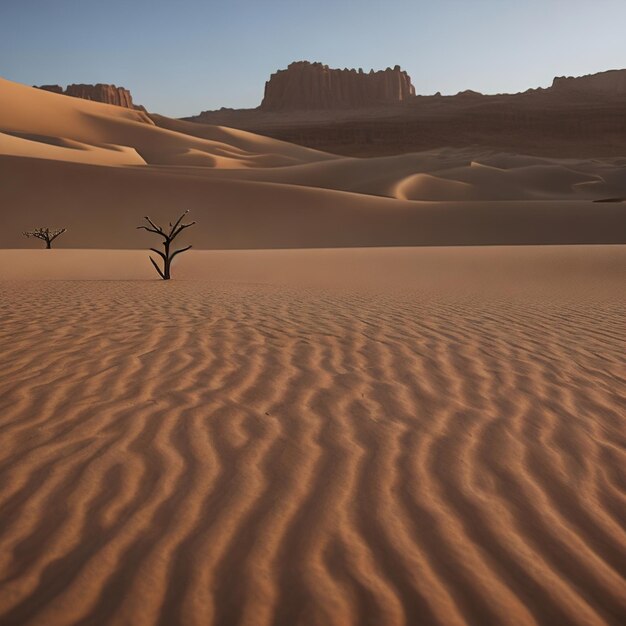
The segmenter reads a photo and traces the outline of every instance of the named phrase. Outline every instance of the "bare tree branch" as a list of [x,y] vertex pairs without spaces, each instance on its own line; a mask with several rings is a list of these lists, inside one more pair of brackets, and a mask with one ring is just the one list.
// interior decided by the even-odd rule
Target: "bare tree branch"
[[143,217],[150,225],[150,227],[143,225],[135,227],[158,235],[164,239],[162,243],[164,250],[163,252],[155,248],[149,249],[159,255],[163,261],[163,269],[160,268],[155,260],[150,256],[150,260],[161,278],[165,280],[170,280],[171,263],[173,258],[180,253],[190,249],[191,245],[186,246],[171,253],[170,248],[172,241],[185,229],[195,225],[196,221],[186,224],[182,223],[182,220],[189,211],[185,211],[176,221],[175,223],[169,222],[170,231],[167,234],[162,227],[154,223],[149,216]]
[[55,229],[51,231],[49,227],[41,227],[35,229],[31,231],[24,231],[22,235],[28,238],[34,237],[41,240],[46,243],[46,248],[49,249],[52,247],[51,244],[57,237],[66,232],[67,228]]
[[161,235],[163,234],[156,230],[155,230],[144,225],[140,226],[138,226],[135,228],[140,229],[144,229],[147,231],[157,234]]
[[66,229],[64,228],[56,231],[55,231],[50,240],[51,242],[55,240],[57,237],[66,232]]
[[185,229],[190,227],[196,224],[195,220],[193,222],[186,224],[181,224],[179,228],[175,231],[171,237],[172,240]]
[[174,233],[177,227],[184,217],[189,211],[190,210],[186,210],[178,219],[174,225],[172,227],[172,223],[170,221],[170,227],[171,227],[169,235],[172,240],[176,235]]
[[185,247],[177,250],[171,254],[170,259],[171,260],[178,254],[188,250],[193,247],[191,246],[193,245],[189,245]]
[[155,248],[152,248],[151,246],[150,250],[156,253],[165,261],[167,260],[167,256],[162,252]]
[[152,257],[148,257],[150,258],[150,260],[158,273],[161,277],[161,278],[165,280],[166,279],[165,275],[156,262]]
[[165,237],[165,234],[161,227],[156,225],[151,219],[148,215],[143,218],[146,219],[150,224],[158,233],[164,235]]

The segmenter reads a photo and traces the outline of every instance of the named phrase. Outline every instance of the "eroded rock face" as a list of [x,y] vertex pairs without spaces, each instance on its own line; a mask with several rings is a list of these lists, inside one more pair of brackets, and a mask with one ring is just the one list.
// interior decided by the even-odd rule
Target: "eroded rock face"
[[42,85],[38,87],[37,88],[55,93],[61,94],[65,93],[64,92],[63,88],[59,85]]
[[133,103],[130,91],[122,87],[118,87],[114,85],[100,84],[93,85],[85,84],[72,84],[67,87],[65,94],[71,96],[129,108],[133,108]]
[[[359,70],[330,70],[324,65],[299,62],[272,76],[266,85],[266,96],[260,109],[208,111],[186,119],[201,123],[227,126],[326,151],[349,156],[382,156],[445,147],[482,146],[491,149],[550,157],[623,156],[626,151],[626,70],[613,70],[579,78],[555,78],[552,87],[528,89],[525,93],[484,95],[469,89],[454,96],[415,96],[410,80],[398,67],[381,72],[364,74]],[[385,82],[392,79],[392,86],[400,83],[399,94]]]
[[286,70],[281,70],[272,75],[266,83],[264,96],[260,109],[270,111],[294,110],[345,109],[370,107],[404,102],[415,95],[415,90],[407,73],[398,66],[381,71],[364,73],[362,69],[331,69],[326,65],[304,61],[291,63]]
[[64,91],[60,85],[43,85],[38,88],[57,93],[80,98],[133,109],[137,108],[133,103],[132,97],[130,91],[122,87],[108,84],[70,84]]
[[557,92],[600,92],[608,94],[626,94],[626,70],[613,70],[580,77],[555,77],[551,88]]

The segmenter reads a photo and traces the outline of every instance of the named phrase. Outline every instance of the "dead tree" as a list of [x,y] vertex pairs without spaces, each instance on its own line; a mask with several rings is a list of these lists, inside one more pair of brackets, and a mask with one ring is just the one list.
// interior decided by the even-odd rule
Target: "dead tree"
[[55,229],[51,230],[48,226],[44,228],[37,228],[31,231],[27,231],[23,232],[23,236],[30,238],[37,238],[44,241],[46,244],[46,249],[51,249],[52,243],[57,237],[66,232],[66,228],[59,229]]
[[178,219],[174,224],[169,223],[169,231],[167,231],[153,222],[150,217],[146,216],[144,218],[151,226],[138,226],[137,229],[143,229],[149,232],[155,233],[163,238],[162,244],[164,248],[164,253],[154,247],[149,249],[158,254],[163,259],[163,269],[161,269],[155,260],[150,256],[150,260],[158,273],[163,280],[170,280],[170,273],[171,263],[175,256],[190,249],[191,245],[179,249],[172,252],[170,248],[172,242],[183,230],[192,226],[197,223],[194,221],[186,224],[182,224],[182,220],[189,211],[187,209]]

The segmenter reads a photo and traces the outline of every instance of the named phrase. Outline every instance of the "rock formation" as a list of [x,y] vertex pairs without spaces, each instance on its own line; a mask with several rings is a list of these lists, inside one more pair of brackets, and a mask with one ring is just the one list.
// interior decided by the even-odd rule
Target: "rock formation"
[[272,75],[265,85],[265,94],[260,107],[264,111],[351,109],[401,103],[415,95],[415,90],[407,73],[398,66],[381,71],[364,73],[362,69],[331,69],[326,65],[304,61],[291,63],[286,70],[281,70]]
[[130,91],[122,87],[118,87],[114,85],[100,83],[95,85],[87,84],[71,84],[64,90],[60,85],[43,85],[38,88],[56,93],[123,107],[132,109],[137,108],[133,103]]
[[555,77],[551,88],[556,92],[574,92],[599,93],[618,95],[626,94],[626,70],[612,70],[580,77]]
[[296,63],[272,76],[266,87],[266,96],[260,109],[208,111],[187,119],[195,122],[227,126],[326,151],[349,156],[382,156],[444,147],[483,146],[492,149],[543,156],[576,157],[623,156],[626,152],[626,70],[614,70],[577,78],[555,78],[552,87],[531,89],[519,94],[484,95],[468,90],[453,96],[415,96],[408,76],[397,67],[392,70],[366,74],[352,70],[330,70],[321,64]]
[[54,93],[63,94],[64,92],[63,88],[59,85],[42,85],[40,86],[35,86],[36,88],[52,92]]
[[[458,98],[482,98],[483,94],[479,92],[473,90],[467,89],[468,90],[461,91],[456,94],[457,99]],[[441,96],[442,95],[438,92],[439,96]]]

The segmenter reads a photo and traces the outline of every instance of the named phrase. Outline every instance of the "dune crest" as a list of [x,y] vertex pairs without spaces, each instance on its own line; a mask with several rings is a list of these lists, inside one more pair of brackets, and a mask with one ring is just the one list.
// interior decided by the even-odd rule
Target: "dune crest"
[[[626,613],[625,450],[625,246],[626,240],[625,159],[541,158],[473,146],[365,159],[343,157],[221,126],[203,126],[0,81],[0,248],[33,246],[21,233],[38,227],[67,228],[54,250],[0,249],[0,621],[1,625],[263,626],[622,626]],[[197,224],[184,242],[195,248],[173,260],[174,281],[158,281],[148,258],[146,233],[136,230],[145,214],[165,224],[186,209]]]
[[8,208],[0,234],[0,247],[34,246],[22,239],[21,232],[51,222],[68,228],[62,247],[135,248],[144,245],[133,226],[146,213],[165,220],[174,210],[191,209],[198,223],[194,244],[201,248],[287,248],[298,247],[597,243],[625,243],[626,203],[597,201],[626,197],[626,180],[623,159],[573,159],[539,158],[478,148],[459,149],[442,147],[426,152],[365,159],[338,156],[226,127],[201,125],[35,89],[0,79],[0,204]]

